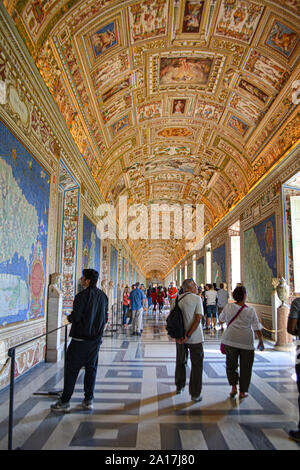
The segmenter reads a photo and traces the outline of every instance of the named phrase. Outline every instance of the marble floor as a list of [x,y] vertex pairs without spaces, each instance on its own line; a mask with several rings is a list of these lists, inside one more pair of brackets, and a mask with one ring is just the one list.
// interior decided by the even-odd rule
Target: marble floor
[[[297,391],[294,373],[295,353],[274,351],[272,343],[267,343],[265,352],[256,352],[251,385],[248,398],[241,401],[229,398],[230,387],[227,382],[225,368],[225,357],[219,351],[221,331],[205,333],[203,388],[203,401],[198,403],[191,402],[187,387],[183,394],[176,396],[174,381],[175,355],[175,344],[167,337],[165,329],[165,317],[149,315],[144,321],[144,330],[141,337],[131,336],[130,328],[120,328],[115,335],[105,337],[100,350],[94,407],[94,411],[83,411],[78,406],[83,397],[83,370],[80,374],[71,403],[71,413],[60,414],[49,411],[54,398],[36,394],[43,391],[60,391],[63,384],[63,361],[54,364],[42,363],[16,382],[15,391],[13,448],[32,450],[165,450],[299,450],[300,445],[288,439],[288,430],[297,428],[298,416]],[[5,389],[0,394],[0,449],[7,449],[8,401],[9,390]]]

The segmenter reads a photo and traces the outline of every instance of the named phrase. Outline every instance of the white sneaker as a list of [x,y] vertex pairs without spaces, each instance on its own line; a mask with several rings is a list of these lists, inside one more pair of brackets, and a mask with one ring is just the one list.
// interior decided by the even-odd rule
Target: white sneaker
[[54,404],[50,406],[51,410],[57,412],[63,412],[68,413],[70,410],[70,406],[69,402],[65,403],[62,403],[60,399]]
[[81,407],[86,410],[92,410],[93,408],[93,401],[91,400],[83,400],[81,404]]
[[191,400],[195,402],[199,402],[202,401],[202,397],[200,396],[198,397],[191,397]]

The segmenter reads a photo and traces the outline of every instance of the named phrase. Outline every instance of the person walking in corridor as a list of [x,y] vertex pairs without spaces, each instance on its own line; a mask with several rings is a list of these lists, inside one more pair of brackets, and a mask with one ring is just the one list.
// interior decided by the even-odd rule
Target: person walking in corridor
[[138,281],[135,285],[135,289],[131,291],[129,298],[130,298],[130,302],[132,313],[132,335],[141,336],[142,322],[142,317],[146,299],[146,297],[141,289],[140,290],[140,285]]
[[163,309],[164,305],[165,293],[163,288],[161,286],[158,290],[157,299],[159,306],[159,313],[161,313]]
[[72,326],[70,332],[71,342],[67,350],[66,357],[66,366],[64,382],[64,388],[61,397],[56,403],[51,406],[51,410],[58,412],[68,412],[70,408],[70,402],[75,386],[78,375],[82,367],[85,367],[84,384],[84,398],[81,407],[88,410],[93,408],[94,389],[95,385],[97,370],[99,349],[102,342],[102,337],[105,326],[108,320],[108,299],[105,293],[96,287],[99,274],[93,269],[84,269],[80,281],[84,289],[75,296],[72,313],[67,317]]
[[202,400],[201,394],[202,388],[203,361],[204,357],[203,344],[204,340],[201,323],[201,316],[203,316],[203,306],[201,297],[197,295],[198,289],[197,285],[193,279],[187,279],[182,283],[183,292],[178,299],[178,304],[182,312],[185,330],[186,334],[184,338],[176,341],[176,362],[175,377],[176,393],[179,394],[183,391],[186,383],[186,369],[188,357],[188,353],[190,353],[191,367],[189,386],[189,390],[192,400],[197,402]]
[[123,317],[122,324],[124,327],[127,326],[127,315],[130,309],[130,302],[129,295],[130,295],[128,286],[126,286],[123,293]]
[[299,415],[298,430],[291,430],[289,433],[289,437],[295,441],[300,442],[300,296],[299,298],[294,299],[291,305],[288,321],[287,330],[290,334],[297,337],[296,360],[296,365],[295,367],[296,371],[296,375],[298,394],[298,401]]
[[152,290],[151,294],[151,298],[153,306],[153,312],[156,312],[157,300],[158,294],[157,296],[157,291],[155,287],[153,287]]
[[[220,321],[227,323],[227,328],[222,336],[222,342],[225,346],[226,362],[226,372],[229,383],[232,387],[230,397],[234,398],[237,393],[237,389],[238,383],[240,388],[239,399],[247,397],[250,384],[254,359],[254,332],[259,340],[258,349],[264,350],[262,327],[254,309],[246,305],[247,292],[245,286],[240,286],[235,288],[232,295],[235,302],[226,305],[219,317]],[[238,374],[238,364],[241,368]]]
[[178,294],[178,291],[176,286],[175,286],[173,281],[171,281],[170,286],[168,290],[168,293],[170,308],[171,311],[173,307]]
[[[218,316],[220,315],[224,308],[227,304],[229,299],[229,295],[228,291],[224,289],[224,284],[222,283],[220,283],[220,288],[217,292],[217,302]],[[221,330],[223,331],[223,325],[220,321]]]
[[206,302],[207,324],[207,328],[210,329],[211,325],[211,321],[212,319],[214,329],[216,329],[217,313],[217,292],[214,288],[212,284],[208,284],[208,289],[205,293]]

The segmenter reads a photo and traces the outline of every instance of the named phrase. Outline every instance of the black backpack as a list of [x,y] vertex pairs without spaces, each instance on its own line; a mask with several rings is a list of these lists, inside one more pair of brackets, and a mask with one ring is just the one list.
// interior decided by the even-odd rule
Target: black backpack
[[[184,337],[185,336],[185,332],[183,319],[182,312],[178,304],[179,302],[178,298],[177,296],[175,303],[175,305],[168,315],[166,322],[166,329],[168,333],[169,336],[174,339],[180,339]],[[187,295],[186,293],[180,300]]]

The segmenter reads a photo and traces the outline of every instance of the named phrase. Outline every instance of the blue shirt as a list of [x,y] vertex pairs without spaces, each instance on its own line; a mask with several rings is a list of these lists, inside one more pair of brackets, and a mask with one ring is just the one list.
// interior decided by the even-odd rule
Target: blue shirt
[[142,308],[143,307],[142,302],[143,298],[145,300],[146,298],[143,292],[138,288],[137,288],[132,291],[131,292],[129,297],[130,299],[130,305],[132,310],[138,310]]

